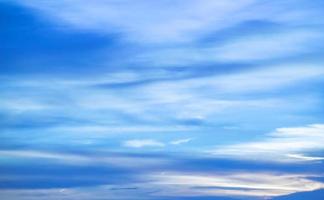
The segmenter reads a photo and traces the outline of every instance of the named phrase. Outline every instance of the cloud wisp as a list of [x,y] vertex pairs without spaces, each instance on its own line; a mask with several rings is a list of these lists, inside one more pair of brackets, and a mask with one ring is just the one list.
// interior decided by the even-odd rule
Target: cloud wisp
[[162,189],[158,194],[168,196],[237,196],[264,197],[272,197],[290,194],[297,192],[310,191],[324,188],[324,183],[319,182],[308,179],[309,175],[297,174],[278,174],[265,172],[259,173],[241,172],[235,173],[235,172],[228,174],[224,173],[220,174],[200,174],[190,173],[186,174],[180,173],[169,173],[167,172],[151,176],[152,184]]
[[220,147],[210,151],[213,155],[218,156],[223,156],[231,158],[248,159],[260,160],[273,161],[313,161],[322,160],[322,157],[318,157],[308,156],[307,154],[315,153],[324,150],[324,124],[313,124],[303,127],[281,128],[277,129],[273,132],[265,136],[264,140],[252,142],[248,142],[231,145]]
[[151,147],[163,147],[166,145],[163,143],[155,140],[149,139],[139,139],[137,140],[128,140],[124,142],[123,141],[123,146],[128,147],[134,148]]
[[193,140],[193,138],[185,138],[183,139],[173,140],[167,143],[162,142],[157,140],[149,139],[143,139],[127,140],[122,143],[123,146],[133,148],[142,148],[147,147],[156,148],[160,148],[164,147],[168,145],[182,145],[189,142]]
[[[173,161],[157,157],[151,157],[149,156],[145,157],[141,157],[134,155],[130,155],[119,153],[115,153],[105,152],[105,150],[100,150],[95,153],[84,154],[80,153],[59,152],[35,150],[0,150],[0,157],[18,160],[31,160],[36,162],[39,161],[46,163],[48,162],[52,163],[56,163],[64,165],[75,166],[97,166],[95,165],[104,166],[110,166],[123,169],[129,169],[150,167],[159,166],[163,166],[168,164]],[[137,143],[136,148],[139,148]]]
[[179,145],[187,143],[193,140],[193,138],[183,138],[185,139],[181,139],[170,141],[169,143],[173,145]]

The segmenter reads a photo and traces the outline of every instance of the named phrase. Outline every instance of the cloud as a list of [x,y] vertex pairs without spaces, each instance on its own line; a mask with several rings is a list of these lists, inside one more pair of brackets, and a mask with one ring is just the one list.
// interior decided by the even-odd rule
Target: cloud
[[285,156],[297,159],[299,159],[307,161],[317,161],[324,160],[324,157],[307,156],[301,154],[288,154]]
[[139,139],[137,140],[128,140],[124,142],[123,141],[123,146],[128,147],[134,148],[151,147],[163,147],[166,145],[163,143],[155,140],[149,139]]
[[[136,148],[151,147],[165,147],[167,144],[161,142],[156,140],[148,139],[143,139],[139,140],[128,140],[123,142],[123,146],[126,147]],[[174,140],[169,142],[168,144],[173,145],[179,145],[190,142],[193,139],[191,138],[186,138],[184,139]]]
[[39,159],[50,160],[67,163],[68,164],[77,164],[75,163],[81,164],[85,164],[89,162],[89,161],[85,156],[69,154],[50,152],[43,151],[23,150],[0,150],[0,156],[5,157],[12,157],[30,159]]
[[324,150],[324,124],[314,124],[303,127],[281,128],[277,129],[273,132],[266,135],[264,139],[260,141],[240,143],[216,148],[209,152],[216,156],[221,156],[233,158],[246,159],[254,159],[272,161],[307,161],[322,160],[322,157],[314,157],[306,155],[310,153]]
[[[158,82],[143,86],[139,92],[142,93],[142,96],[154,101],[156,103],[168,103],[187,102],[195,102],[195,106],[207,109],[211,111],[215,108],[220,108],[230,106],[234,106],[251,103],[254,101],[232,100],[228,100],[221,98],[224,94],[228,94],[241,95],[245,93],[257,94],[260,92],[267,92],[298,85],[307,81],[313,81],[321,79],[324,75],[324,69],[321,65],[298,63],[283,63],[285,64],[271,65],[266,65],[253,69],[225,74],[219,74],[202,77],[196,77],[179,80]],[[201,104],[199,105],[196,104],[198,97]],[[264,103],[268,102],[264,98]],[[207,105],[202,106],[205,102]]]
[[91,136],[98,137],[103,137],[109,135],[115,134],[130,133],[142,133],[163,132],[172,132],[183,131],[188,130],[188,128],[179,126],[163,127],[165,126],[142,125],[144,126],[134,125],[125,126],[123,125],[92,125],[88,126],[84,125],[77,125],[73,126],[56,126],[52,128],[47,129],[47,131],[52,132],[60,133],[61,132],[72,134],[76,134],[80,136],[84,134],[91,134]]
[[152,173],[138,174],[138,179],[128,183],[120,184],[99,185],[91,187],[57,188],[45,189],[0,189],[1,196],[7,199],[30,199],[37,200],[43,198],[44,194],[49,199],[97,199],[101,199],[103,196],[110,199],[162,199],[167,199],[177,197],[215,197],[219,196],[224,197],[263,198],[268,198],[300,192],[311,191],[324,188],[324,184],[310,179],[313,175],[299,174],[284,174],[265,172],[259,172],[255,173],[247,172],[221,173],[204,174],[198,173],[166,172],[160,173]]
[[51,162],[70,165],[75,166],[85,166],[89,165],[112,166],[125,169],[144,168],[146,167],[161,166],[171,163],[171,161],[166,159],[155,156],[151,156],[141,157],[135,155],[125,154],[113,154],[110,152],[106,152],[105,149],[97,149],[96,153],[86,153],[82,154],[80,153],[54,152],[50,151],[30,150],[0,150],[0,157],[5,158],[13,158],[17,161],[22,160],[36,160],[44,162]]
[[280,174],[265,172],[257,172],[253,173],[249,172],[240,172],[213,174],[180,173],[178,172],[166,172],[150,176],[151,183],[149,185],[162,189],[155,195],[176,196],[237,196],[272,197],[290,194],[296,192],[311,191],[324,188],[324,183],[319,182],[308,179],[309,175],[297,174]]
[[178,145],[182,144],[187,143],[193,140],[193,138],[186,138],[184,139],[174,140],[169,143],[173,145]]
[[[315,107],[321,100],[298,91],[298,86],[318,80],[324,76],[324,70],[319,65],[293,64],[277,65],[279,66],[266,66],[244,71],[210,76],[158,81],[148,83],[134,87],[130,86],[117,90],[109,88],[94,86],[98,84],[104,84],[106,79],[111,84],[110,78],[115,76],[113,74],[107,75],[103,74],[96,77],[73,77],[57,78],[53,81],[54,87],[44,78],[39,78],[28,76],[20,80],[16,78],[8,78],[8,82],[4,82],[3,94],[0,106],[0,110],[8,115],[11,120],[4,124],[17,134],[18,142],[32,142],[19,140],[19,134],[35,134],[40,131],[48,134],[46,138],[39,137],[43,142],[47,141],[51,143],[60,142],[62,138],[71,138],[65,142],[75,142],[83,139],[100,138],[127,133],[146,134],[150,132],[190,132],[197,131],[207,124],[237,122],[235,117],[249,113],[249,119],[253,122],[252,114],[261,114],[275,110],[279,111],[284,114],[290,114],[294,110],[301,110]],[[261,97],[257,95],[286,88],[293,87],[290,91],[298,93],[296,97],[292,98],[283,94]],[[15,126],[17,122],[21,123],[39,125],[36,130],[31,127],[27,129],[19,129]],[[183,123],[192,120],[196,120],[200,122],[194,126]],[[231,118],[223,118],[229,113],[233,113]],[[248,99],[243,96],[249,94]],[[10,138],[16,135],[10,134]],[[121,82],[125,79],[121,78]]]
[[319,40],[324,39],[321,33],[316,30],[307,29],[298,30],[286,31],[280,31],[268,33],[257,33],[246,36],[242,36],[235,38],[233,38],[220,44],[210,42],[207,46],[201,45],[197,46],[160,48],[152,51],[142,53],[135,57],[135,60],[144,63],[149,63],[150,65],[163,67],[172,66],[170,67],[179,66],[190,66],[202,63],[245,62],[253,62],[263,60],[271,60],[278,59],[309,52],[317,51],[316,46]]

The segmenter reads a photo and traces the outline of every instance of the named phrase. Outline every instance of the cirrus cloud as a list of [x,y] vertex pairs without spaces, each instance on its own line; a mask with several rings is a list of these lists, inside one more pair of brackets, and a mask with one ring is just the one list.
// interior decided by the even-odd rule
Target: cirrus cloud
[[219,147],[209,152],[216,156],[235,158],[244,159],[253,159],[271,161],[311,161],[322,160],[322,157],[316,157],[304,155],[324,150],[324,124],[313,124],[308,126],[300,127],[278,128],[273,132],[266,135],[264,139],[260,141],[250,142],[246,142]]

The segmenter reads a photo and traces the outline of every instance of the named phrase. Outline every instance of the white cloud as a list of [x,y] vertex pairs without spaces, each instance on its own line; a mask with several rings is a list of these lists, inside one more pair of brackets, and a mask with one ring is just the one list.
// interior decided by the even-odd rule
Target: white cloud
[[173,145],[178,145],[182,144],[187,143],[193,140],[193,138],[186,138],[184,139],[174,140],[169,143]]
[[149,139],[138,139],[136,140],[128,140],[124,142],[123,141],[123,146],[128,147],[134,148],[151,147],[163,147],[166,145],[163,143],[155,140]]
[[45,194],[48,199],[66,199],[70,200],[79,199],[93,199],[105,197],[111,199],[155,199],[155,197],[179,197],[202,196],[219,196],[234,197],[236,196],[250,198],[254,197],[259,198],[268,198],[300,192],[312,191],[324,188],[324,184],[320,182],[308,179],[314,175],[300,174],[284,174],[265,172],[243,172],[203,174],[197,173],[165,172],[152,174],[150,173],[142,174],[138,174],[139,179],[129,183],[112,185],[102,185],[91,187],[60,188],[46,189],[35,189],[31,190],[25,189],[0,189],[1,196],[6,199],[33,200],[42,199]]
[[242,159],[254,159],[272,161],[305,161],[322,160],[322,157],[317,157],[307,156],[307,153],[324,150],[324,124],[314,124],[303,127],[285,128],[281,128],[277,129],[272,133],[266,135],[264,140],[253,142],[248,142],[231,145],[220,147],[210,151],[213,155],[218,156],[232,157]]
[[[148,139],[139,139],[137,140],[128,140],[123,142],[123,146],[126,147],[136,148],[151,147],[163,147],[167,145],[167,144],[161,142],[156,140]],[[191,138],[186,138],[184,139],[174,140],[169,142],[168,144],[173,145],[178,145],[190,142],[193,139]]]
[[307,156],[301,154],[288,154],[285,156],[297,159],[299,159],[307,161],[317,161],[324,160],[324,157]]
[[297,192],[311,191],[324,188],[324,183],[319,182],[308,179],[309,175],[297,174],[280,174],[265,172],[240,172],[213,174],[204,174],[188,173],[170,172],[172,173],[164,172],[166,173],[156,174],[149,177],[152,186],[162,190],[155,195],[178,196],[199,196],[203,195],[208,196],[244,196],[267,197],[272,197],[291,194]]

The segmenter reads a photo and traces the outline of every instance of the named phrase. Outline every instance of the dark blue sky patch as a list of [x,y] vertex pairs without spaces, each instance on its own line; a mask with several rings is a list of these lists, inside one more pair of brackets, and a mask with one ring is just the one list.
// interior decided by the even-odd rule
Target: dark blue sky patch
[[[43,19],[41,19],[30,10],[19,6],[7,3],[1,3],[0,8],[1,18],[1,23],[0,40],[1,44],[0,49],[1,60],[0,62],[2,74],[33,73],[40,74],[57,72],[58,73],[67,73],[92,71],[94,65],[96,69],[108,67],[96,62],[97,59],[102,60],[105,56],[105,59],[114,58],[119,53],[116,50],[120,44],[118,44],[118,35],[112,35],[108,36],[86,32],[76,32],[66,31],[64,27],[50,25]],[[110,53],[103,55],[98,55],[104,49]]]

